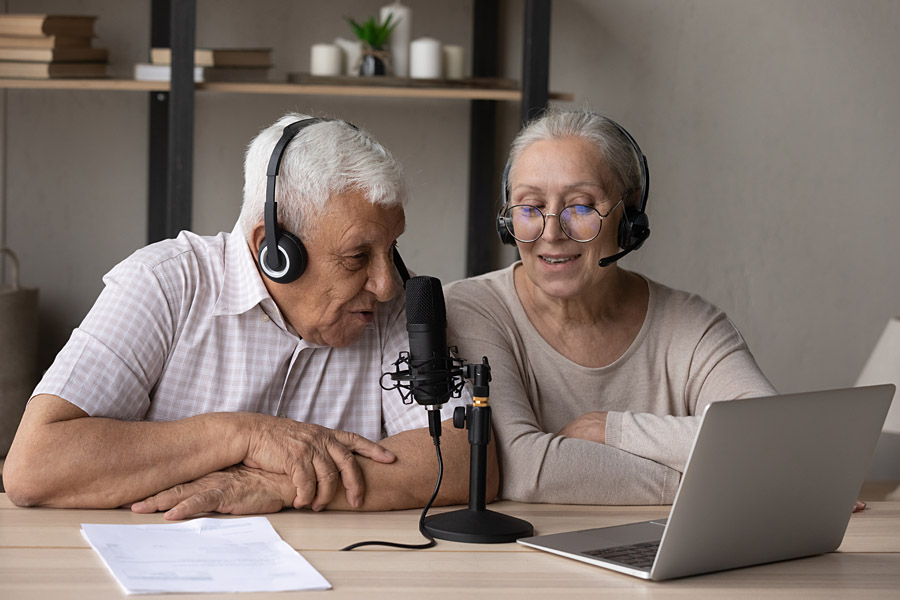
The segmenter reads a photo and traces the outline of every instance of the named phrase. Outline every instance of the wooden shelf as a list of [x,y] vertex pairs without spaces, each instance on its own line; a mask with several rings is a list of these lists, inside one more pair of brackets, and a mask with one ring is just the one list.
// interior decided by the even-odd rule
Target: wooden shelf
[[[351,85],[337,84],[301,84],[268,82],[264,83],[210,82],[196,84],[196,90],[238,93],[344,96],[442,99],[481,100],[521,101],[521,94],[520,90],[483,88],[473,89],[464,88],[385,86]],[[568,100],[574,99],[572,94],[550,94],[553,99]]]
[[[521,90],[501,88],[464,88],[329,84],[300,84],[273,82],[206,82],[194,84],[197,91],[232,93],[377,97],[439,99],[521,101]],[[0,79],[0,89],[49,89],[105,91],[169,91],[169,82],[141,81],[122,79],[57,79],[45,80],[23,79]],[[550,92],[550,99],[572,101],[575,97],[569,93]]]
[[120,79],[8,79],[0,78],[0,89],[46,89],[108,91],[167,91],[170,86],[167,82],[140,81]]
[[[516,81],[499,78],[501,49],[498,43],[501,28],[499,0],[473,0],[472,5],[472,76],[465,80],[391,80],[364,81],[360,78],[342,81],[285,76],[282,81],[192,83],[185,73],[173,83],[117,78],[36,80],[32,79],[0,79],[0,89],[136,92],[144,93],[149,104],[148,199],[147,243],[176,236],[182,229],[191,229],[196,94],[216,93],[266,95],[375,98],[470,101],[468,197],[466,275],[476,275],[492,269],[495,199],[498,102],[520,104],[522,122],[531,118],[547,105],[548,100],[574,101],[573,93],[549,92],[550,0],[529,0],[524,3],[524,28],[521,77]],[[173,66],[180,72],[193,64],[193,52],[196,48],[197,0],[150,0],[150,47],[171,47]]]

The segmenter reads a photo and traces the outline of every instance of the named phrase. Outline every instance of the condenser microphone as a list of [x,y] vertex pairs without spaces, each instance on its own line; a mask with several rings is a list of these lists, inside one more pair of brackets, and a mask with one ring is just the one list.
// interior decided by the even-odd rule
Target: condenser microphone
[[440,279],[428,276],[416,276],[408,280],[406,287],[406,307],[407,329],[409,340],[409,364],[411,391],[416,402],[427,407],[433,407],[445,403],[454,392],[454,363],[449,353],[446,335],[446,309]]

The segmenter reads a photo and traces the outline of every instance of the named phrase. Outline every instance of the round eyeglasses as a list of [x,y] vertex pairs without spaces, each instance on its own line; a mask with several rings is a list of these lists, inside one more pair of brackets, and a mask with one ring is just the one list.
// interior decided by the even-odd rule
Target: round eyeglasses
[[592,241],[599,235],[603,219],[608,216],[622,202],[621,200],[604,214],[599,212],[595,207],[584,205],[573,205],[565,207],[560,213],[545,213],[536,207],[527,205],[518,205],[510,206],[503,214],[505,227],[514,239],[523,243],[529,243],[537,240],[543,235],[547,217],[557,217],[561,228],[565,235],[574,241],[584,243]]

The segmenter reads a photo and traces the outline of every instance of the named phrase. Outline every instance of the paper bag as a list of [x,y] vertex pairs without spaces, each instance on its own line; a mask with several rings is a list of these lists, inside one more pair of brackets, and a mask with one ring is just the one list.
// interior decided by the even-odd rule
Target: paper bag
[[34,288],[22,288],[19,283],[19,267],[17,258],[11,250],[0,246],[0,261],[5,259],[12,268],[7,271],[11,276],[11,286],[0,280],[0,457],[6,456],[25,408],[26,403],[37,382],[37,308],[38,290]]

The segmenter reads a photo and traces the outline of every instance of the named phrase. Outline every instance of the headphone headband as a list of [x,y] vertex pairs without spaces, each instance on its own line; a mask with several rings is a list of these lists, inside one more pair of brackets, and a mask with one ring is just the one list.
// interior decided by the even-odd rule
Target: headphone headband
[[608,117],[604,117],[608,122],[617,128],[629,141],[638,159],[640,171],[641,183],[641,195],[638,202],[637,209],[638,213],[644,213],[646,208],[649,192],[650,181],[649,176],[649,170],[646,158],[637,142],[631,134],[622,126]]
[[287,259],[278,248],[278,239],[279,235],[277,217],[277,203],[275,199],[276,180],[284,154],[289,143],[300,131],[314,124],[332,120],[321,118],[307,118],[290,123],[284,128],[281,136],[274,148],[268,164],[267,171],[266,203],[264,210],[265,234],[265,247],[266,251],[262,256],[264,267],[269,269],[278,277],[283,277]]

